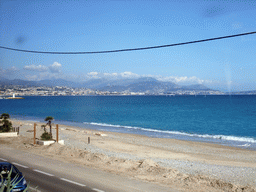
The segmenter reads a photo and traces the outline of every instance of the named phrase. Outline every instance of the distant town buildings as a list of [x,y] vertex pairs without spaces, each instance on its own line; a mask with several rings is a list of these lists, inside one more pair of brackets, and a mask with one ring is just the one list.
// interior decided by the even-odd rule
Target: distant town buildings
[[76,96],[97,95],[167,95],[171,96],[178,95],[222,95],[226,94],[220,91],[210,90],[179,90],[167,92],[131,92],[127,90],[120,92],[115,92],[117,91],[112,92],[108,91],[102,91],[84,88],[74,88],[61,86],[49,87],[45,86],[35,87],[28,87],[17,85],[4,85],[0,86],[0,96],[13,96],[14,93],[17,96]]

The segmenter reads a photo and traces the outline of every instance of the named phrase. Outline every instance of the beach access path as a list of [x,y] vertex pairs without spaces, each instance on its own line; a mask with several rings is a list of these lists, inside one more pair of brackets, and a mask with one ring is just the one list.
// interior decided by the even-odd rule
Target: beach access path
[[[181,191],[255,191],[256,185],[256,151],[218,145],[214,144],[170,139],[154,138],[133,134],[126,134],[93,130],[65,125],[59,125],[60,130],[59,137],[65,141],[65,145],[54,144],[50,146],[43,146],[33,145],[33,122],[16,120],[12,120],[14,126],[20,126],[20,136],[15,139],[0,139],[1,144],[13,148],[68,163],[76,164],[80,166],[89,167],[138,180],[145,181],[167,187],[170,189],[178,189]],[[37,138],[39,138],[43,131],[41,127],[41,123],[37,123]],[[57,129],[53,128],[53,136]],[[90,137],[90,144],[88,144],[88,137]]]

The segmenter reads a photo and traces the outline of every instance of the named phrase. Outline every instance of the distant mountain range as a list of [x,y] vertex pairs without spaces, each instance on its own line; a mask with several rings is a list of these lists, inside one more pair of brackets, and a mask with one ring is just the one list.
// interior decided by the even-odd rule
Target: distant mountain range
[[170,82],[166,82],[160,81],[150,77],[144,77],[146,78],[130,79],[111,80],[103,79],[92,79],[81,83],[69,81],[61,79],[51,80],[32,81],[18,80],[20,79],[11,80],[0,78],[0,85],[17,85],[30,87],[31,86],[49,86],[47,87],[63,86],[77,88],[88,88],[101,91],[120,92],[136,92],[159,93],[166,93],[179,90],[186,91],[186,90],[191,91],[212,91],[209,88],[201,84],[192,85],[186,86],[180,86],[174,83]]
[[38,82],[34,81],[29,81],[17,79],[13,80],[9,80],[4,78],[0,78],[0,84],[1,86],[6,85],[14,85],[29,86],[36,86],[40,85]]
[[171,82],[165,82],[159,81],[153,78],[141,78],[128,82],[124,82],[127,84],[122,84],[120,81],[119,84],[113,83],[107,86],[100,87],[99,90],[104,91],[108,91],[115,92],[113,91],[120,92],[128,91],[131,92],[138,92],[157,93],[166,93],[181,90],[186,91],[184,90],[208,91],[212,90],[202,85],[181,86]]
[[[168,93],[180,91],[191,91],[202,92],[217,91],[219,90],[214,90],[207,87],[201,84],[197,84],[184,86],[181,86],[171,82],[166,82],[160,81],[154,78],[148,77],[141,78],[135,79],[125,79],[111,80],[102,78],[98,79],[93,79],[83,82],[75,82],[69,81],[62,79],[49,80],[33,81],[20,80],[20,79],[11,80],[0,77],[0,86],[9,85],[17,85],[27,87],[38,87],[42,86],[51,87],[60,86],[64,87],[81,88],[87,88],[95,90],[103,91],[116,92],[131,92],[158,93]],[[256,90],[252,90],[250,91],[241,91],[227,93],[225,94],[238,95],[256,95]]]

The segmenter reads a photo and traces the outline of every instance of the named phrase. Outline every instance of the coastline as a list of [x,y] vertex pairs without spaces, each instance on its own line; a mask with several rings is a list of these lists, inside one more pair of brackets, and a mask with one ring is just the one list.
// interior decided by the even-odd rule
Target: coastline
[[[158,138],[175,139],[185,141],[189,141],[215,144],[230,147],[234,147],[238,148],[251,150],[256,151],[256,142],[255,138],[251,137],[243,137],[228,135],[216,135],[188,133],[176,131],[168,131],[148,128],[128,126],[119,125],[115,125],[102,123],[75,122],[58,120],[54,120],[54,123],[59,124],[66,126],[70,126],[79,128],[84,130],[89,129],[97,131],[103,131],[119,133],[130,134],[141,135],[153,138]],[[44,123],[41,117],[34,117],[22,116],[12,115],[13,119],[20,120],[30,121]]]
[[[232,191],[239,188],[240,189],[245,187],[249,191],[255,190],[256,186],[256,151],[249,150],[210,143],[178,140],[167,138],[155,138],[142,135],[102,131],[59,124],[60,132],[60,139],[64,139],[66,146],[61,146],[57,144],[49,146],[43,146],[31,145],[33,136],[33,121],[17,120],[12,120],[14,127],[20,126],[20,135],[18,139],[6,139],[7,145],[23,150],[27,150],[34,153],[51,156],[50,157],[65,160],[109,171],[118,174],[123,174],[132,177],[158,183],[169,186],[175,185],[183,190],[193,191],[202,186],[202,191]],[[37,138],[39,138],[42,130],[40,125],[46,123],[36,122],[38,124],[37,129]],[[88,145],[88,137],[92,139]],[[5,141],[1,139],[1,145]],[[53,129],[53,136],[55,133],[55,129]],[[24,144],[20,145],[21,141]]]
[[255,97],[246,96],[245,98],[240,96],[228,97],[229,96],[217,97],[215,96],[207,97],[135,97],[129,96],[124,98],[116,97],[100,97],[28,97],[24,100],[9,101],[5,100],[1,102],[5,113],[9,113],[12,118],[37,121],[42,122],[46,116],[53,116],[56,123],[80,127],[114,132],[127,133],[149,136],[149,137],[166,138],[207,143],[211,143],[248,149],[252,150],[256,150],[256,136],[255,127],[256,121],[252,114],[253,114],[255,106]]

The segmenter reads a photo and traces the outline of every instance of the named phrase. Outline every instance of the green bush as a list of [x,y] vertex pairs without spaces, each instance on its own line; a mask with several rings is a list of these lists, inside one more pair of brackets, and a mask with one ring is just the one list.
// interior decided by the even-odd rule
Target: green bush
[[12,128],[12,124],[8,119],[10,118],[9,114],[5,113],[3,113],[0,118],[0,119],[4,119],[0,121],[0,124],[1,122],[2,126],[0,126],[0,132],[10,132]]
[[52,134],[45,131],[41,136],[41,139],[44,140],[51,140],[52,138]]

